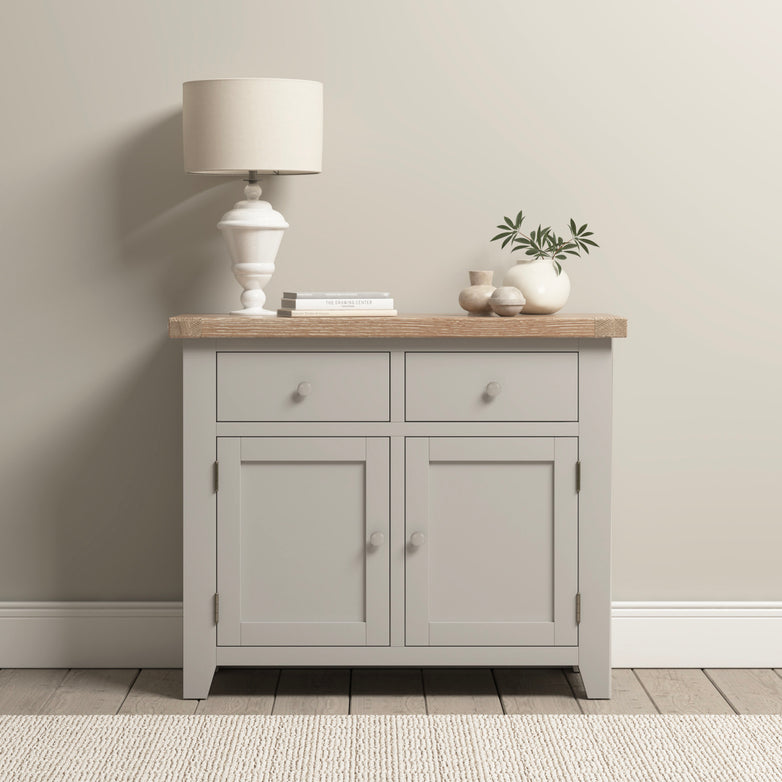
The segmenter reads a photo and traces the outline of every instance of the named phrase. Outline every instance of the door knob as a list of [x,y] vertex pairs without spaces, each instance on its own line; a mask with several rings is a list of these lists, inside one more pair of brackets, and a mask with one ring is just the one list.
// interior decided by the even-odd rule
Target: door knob
[[297,397],[302,398],[307,397],[311,392],[312,388],[311,383],[304,381],[298,384],[296,391]]
[[370,543],[373,547],[378,548],[384,545],[385,541],[385,536],[383,532],[378,532],[371,533],[370,539]]
[[413,547],[417,548],[423,545],[425,541],[425,537],[424,533],[420,532],[414,532],[410,537],[410,543]]
[[492,399],[497,397],[501,393],[502,387],[500,383],[496,381],[490,381],[486,386],[485,391],[485,395],[488,399]]

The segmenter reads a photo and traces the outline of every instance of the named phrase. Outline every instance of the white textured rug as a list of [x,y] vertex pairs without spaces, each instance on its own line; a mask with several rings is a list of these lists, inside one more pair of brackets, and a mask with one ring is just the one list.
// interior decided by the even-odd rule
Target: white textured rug
[[0,716],[0,778],[1,782],[49,780],[86,781],[183,780],[298,782],[347,782],[367,780],[410,782],[580,780],[587,782],[724,780],[728,782],[774,782],[782,780],[782,716],[455,716]]

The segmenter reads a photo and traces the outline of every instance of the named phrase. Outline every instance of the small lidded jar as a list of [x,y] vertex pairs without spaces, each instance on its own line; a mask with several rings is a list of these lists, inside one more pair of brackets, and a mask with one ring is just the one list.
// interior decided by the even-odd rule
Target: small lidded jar
[[489,298],[489,303],[491,308],[497,315],[504,316],[517,316],[526,302],[520,290],[511,286],[503,286],[496,289]]

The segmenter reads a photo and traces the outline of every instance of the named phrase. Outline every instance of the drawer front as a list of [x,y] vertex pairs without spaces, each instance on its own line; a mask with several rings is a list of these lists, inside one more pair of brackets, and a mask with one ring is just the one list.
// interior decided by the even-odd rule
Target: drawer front
[[217,421],[389,421],[389,354],[352,352],[304,352],[286,353],[264,352],[218,352],[217,357]]
[[578,421],[578,354],[574,352],[512,352],[490,353],[444,352],[408,352],[405,357],[406,377],[406,421]]

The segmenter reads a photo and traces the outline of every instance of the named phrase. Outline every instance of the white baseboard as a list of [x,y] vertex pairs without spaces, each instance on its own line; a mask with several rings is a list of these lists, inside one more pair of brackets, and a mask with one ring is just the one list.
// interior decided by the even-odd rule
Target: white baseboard
[[55,668],[107,668],[182,667],[182,602],[0,602],[0,667]]
[[782,667],[782,602],[614,602],[612,608],[612,666],[618,668],[630,667],[689,668],[718,667],[757,668]]
[[[0,602],[0,667],[180,667],[182,662],[182,605],[178,602]],[[782,602],[614,602],[612,610],[612,666],[619,667],[782,667]]]

